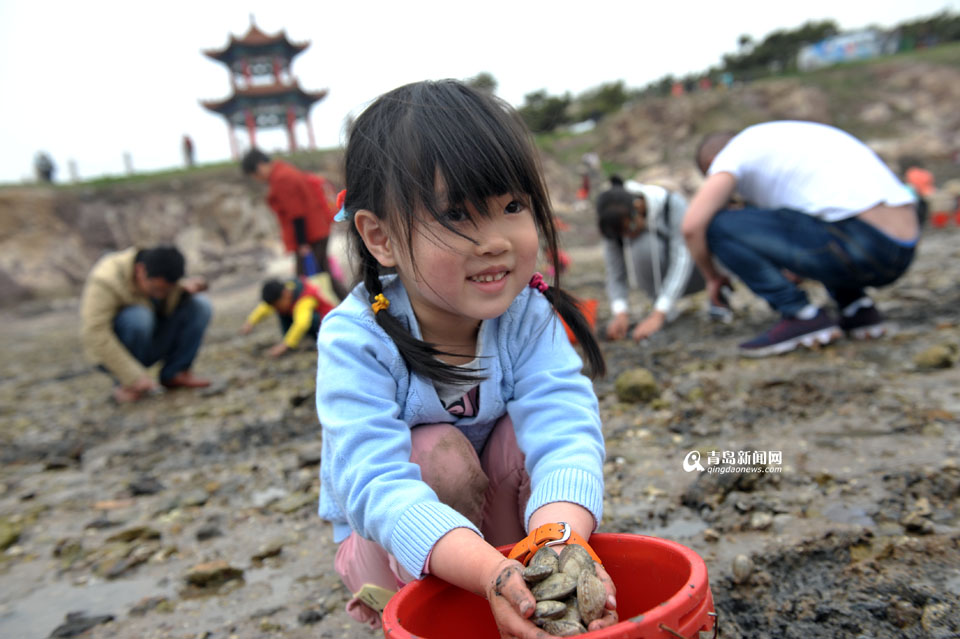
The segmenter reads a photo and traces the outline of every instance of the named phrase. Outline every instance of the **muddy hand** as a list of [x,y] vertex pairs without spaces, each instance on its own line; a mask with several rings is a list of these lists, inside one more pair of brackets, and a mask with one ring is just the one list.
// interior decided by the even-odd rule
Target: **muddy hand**
[[501,639],[545,639],[550,636],[527,619],[533,614],[536,604],[535,599],[527,587],[522,575],[523,566],[518,561],[506,559],[497,566],[495,574],[486,587],[486,595],[499,631]]
[[603,584],[607,593],[607,600],[605,606],[604,613],[602,617],[591,622],[588,627],[589,631],[597,630],[611,626],[618,623],[619,619],[616,607],[616,589],[611,578],[602,566],[598,564],[595,566],[597,576]]

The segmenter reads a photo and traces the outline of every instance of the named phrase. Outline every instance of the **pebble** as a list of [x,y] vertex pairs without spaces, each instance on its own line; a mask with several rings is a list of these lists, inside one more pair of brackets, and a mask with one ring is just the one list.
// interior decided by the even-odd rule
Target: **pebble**
[[50,634],[50,638],[65,638],[74,637],[82,634],[98,625],[110,622],[114,620],[114,615],[107,615],[89,616],[83,612],[72,612],[67,614],[64,623],[54,629]]
[[742,583],[749,577],[753,570],[753,563],[749,556],[742,554],[738,554],[734,559],[732,565],[732,572],[736,583]]
[[773,517],[770,513],[759,511],[761,512],[755,512],[751,515],[750,522],[750,528],[756,530],[766,530],[773,524]]
[[15,544],[19,540],[21,533],[21,527],[4,519],[0,519],[0,551],[6,550]]
[[935,345],[921,351],[914,356],[913,361],[917,368],[924,370],[948,368],[952,367],[957,359],[958,349],[957,345],[949,343]]
[[199,564],[191,568],[188,572],[186,578],[187,583],[202,588],[209,588],[216,587],[232,580],[243,578],[244,570],[230,566],[225,560],[216,560],[209,562]]
[[288,491],[278,487],[271,487],[261,491],[254,492],[251,497],[251,502],[254,507],[259,508],[265,507],[272,503],[281,499],[288,495]]

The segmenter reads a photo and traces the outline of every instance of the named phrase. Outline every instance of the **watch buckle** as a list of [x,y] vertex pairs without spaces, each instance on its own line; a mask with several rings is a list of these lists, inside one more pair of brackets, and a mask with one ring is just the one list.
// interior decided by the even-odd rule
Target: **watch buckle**
[[571,529],[569,525],[565,522],[556,522],[561,526],[563,530],[561,538],[559,539],[548,541],[543,546],[549,546],[558,545],[566,543],[569,539],[571,535]]

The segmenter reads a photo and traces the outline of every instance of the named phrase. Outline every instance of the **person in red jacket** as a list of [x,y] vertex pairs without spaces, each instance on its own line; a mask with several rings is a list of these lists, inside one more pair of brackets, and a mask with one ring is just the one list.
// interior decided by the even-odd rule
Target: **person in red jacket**
[[269,185],[267,202],[278,218],[285,248],[296,255],[296,275],[303,276],[313,275],[307,267],[308,257],[312,257],[317,270],[330,273],[334,292],[342,300],[348,292],[340,281],[331,274],[327,251],[332,215],[324,195],[322,179],[302,171],[285,162],[274,160],[258,149],[252,149],[242,159],[242,169],[245,174]]

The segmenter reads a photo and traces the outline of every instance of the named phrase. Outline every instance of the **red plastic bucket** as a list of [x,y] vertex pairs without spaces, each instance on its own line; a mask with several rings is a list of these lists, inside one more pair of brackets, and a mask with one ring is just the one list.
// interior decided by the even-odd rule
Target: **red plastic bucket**
[[[714,605],[705,563],[697,553],[681,544],[663,539],[640,535],[596,533],[590,537],[590,544],[600,557],[617,588],[619,623],[605,629],[580,635],[594,639],[657,639],[696,638],[699,632],[711,630],[715,623]],[[383,613],[384,635],[389,639],[497,639],[498,634],[487,600],[428,575],[425,579],[410,583],[393,596]],[[502,547],[505,555],[511,547]]]

